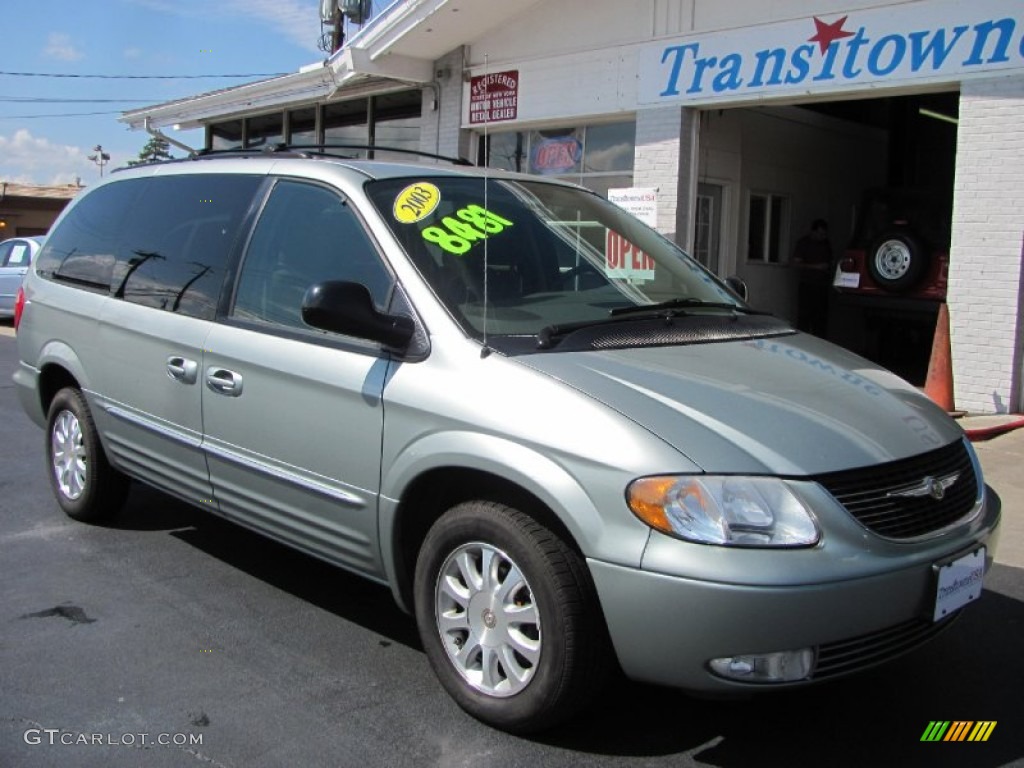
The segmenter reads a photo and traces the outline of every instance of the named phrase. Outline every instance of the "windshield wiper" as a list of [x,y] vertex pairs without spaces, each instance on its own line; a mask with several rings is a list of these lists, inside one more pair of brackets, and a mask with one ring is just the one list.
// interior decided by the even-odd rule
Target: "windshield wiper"
[[598,319],[560,324],[555,324],[544,327],[537,334],[539,348],[546,349],[553,347],[560,338],[581,329],[590,327],[616,323],[633,320],[643,320],[649,318],[625,318],[608,317]]
[[725,309],[734,311],[733,319],[737,314],[752,315],[768,315],[772,313],[723,302],[712,302],[696,299],[674,299],[668,301],[647,305],[626,306],[610,309],[608,317],[591,320],[551,325],[542,328],[537,335],[539,349],[549,349],[555,346],[561,338],[585,328],[631,321],[648,321],[652,319],[648,314],[652,313],[669,321],[673,318],[683,317],[690,314],[686,309],[699,308]]
[[725,302],[716,302],[690,298],[677,298],[649,305],[636,305],[613,308],[608,312],[611,317],[630,314],[642,313],[691,308],[727,309],[740,314],[757,315],[767,315],[771,313],[743,306]]

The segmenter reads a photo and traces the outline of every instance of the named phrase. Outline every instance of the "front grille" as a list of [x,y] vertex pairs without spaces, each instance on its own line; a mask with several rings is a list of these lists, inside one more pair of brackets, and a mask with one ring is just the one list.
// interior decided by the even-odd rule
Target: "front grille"
[[[978,498],[978,482],[967,448],[961,440],[948,446],[913,458],[868,467],[821,475],[813,478],[823,486],[862,524],[877,534],[894,539],[905,539],[926,535],[955,523],[971,513]],[[941,500],[927,494],[918,496],[891,495],[921,488],[926,478],[941,479],[958,474],[955,482],[946,489]]]
[[845,674],[892,659],[924,643],[937,635],[953,624],[960,615],[959,611],[941,621],[935,623],[922,620],[912,620],[887,629],[845,640],[819,645],[816,667],[812,679],[821,680]]

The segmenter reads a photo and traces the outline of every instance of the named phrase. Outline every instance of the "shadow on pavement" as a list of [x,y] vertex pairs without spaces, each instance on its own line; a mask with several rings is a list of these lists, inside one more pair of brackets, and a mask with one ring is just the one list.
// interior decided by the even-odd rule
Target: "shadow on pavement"
[[[592,707],[574,720],[528,741],[597,758],[658,758],[689,753],[696,764],[758,768],[766,766],[965,766],[992,768],[1024,761],[1024,710],[1020,704],[1024,686],[1024,655],[1021,651],[1024,603],[1002,592],[1021,593],[1024,570],[996,564],[988,576],[986,593],[950,630],[902,658],[856,676],[816,687],[770,693],[739,701],[698,700],[675,691],[616,680]],[[136,487],[122,516],[111,527],[127,530],[163,531],[253,577],[409,648],[421,650],[413,619],[396,606],[387,588],[353,575],[152,490]],[[997,725],[986,743],[920,742],[927,725],[934,720],[997,721]]]
[[211,556],[276,588],[403,645],[421,650],[414,619],[399,609],[388,588],[326,563],[138,483],[133,483],[130,497],[122,512],[108,527],[124,530],[149,531],[164,531]]

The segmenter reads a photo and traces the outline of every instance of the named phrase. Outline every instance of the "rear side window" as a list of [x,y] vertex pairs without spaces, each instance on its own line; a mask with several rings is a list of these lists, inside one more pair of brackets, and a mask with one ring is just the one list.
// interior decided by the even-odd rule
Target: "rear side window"
[[48,238],[37,260],[37,273],[44,278],[70,283],[105,292],[109,290],[117,246],[130,210],[148,179],[129,179],[107,185],[88,193],[74,205]]
[[10,252],[5,255],[0,254],[0,266],[9,267],[23,267],[27,266],[30,260],[30,249],[29,244],[23,241],[17,241],[11,244]]
[[225,269],[242,221],[263,176],[192,174],[147,178],[144,193],[126,224],[113,276],[114,295],[130,302],[205,319],[214,318],[224,278]]

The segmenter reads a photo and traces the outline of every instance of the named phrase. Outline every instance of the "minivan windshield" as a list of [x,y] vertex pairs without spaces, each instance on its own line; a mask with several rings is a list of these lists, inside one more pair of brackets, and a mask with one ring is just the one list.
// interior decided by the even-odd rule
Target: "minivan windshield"
[[734,311],[750,311],[718,279],[666,239],[617,206],[586,190],[537,180],[443,176],[369,181],[365,190],[419,271],[464,330],[472,336],[549,336],[553,328],[574,328],[593,323],[625,321],[646,311],[729,316]]

